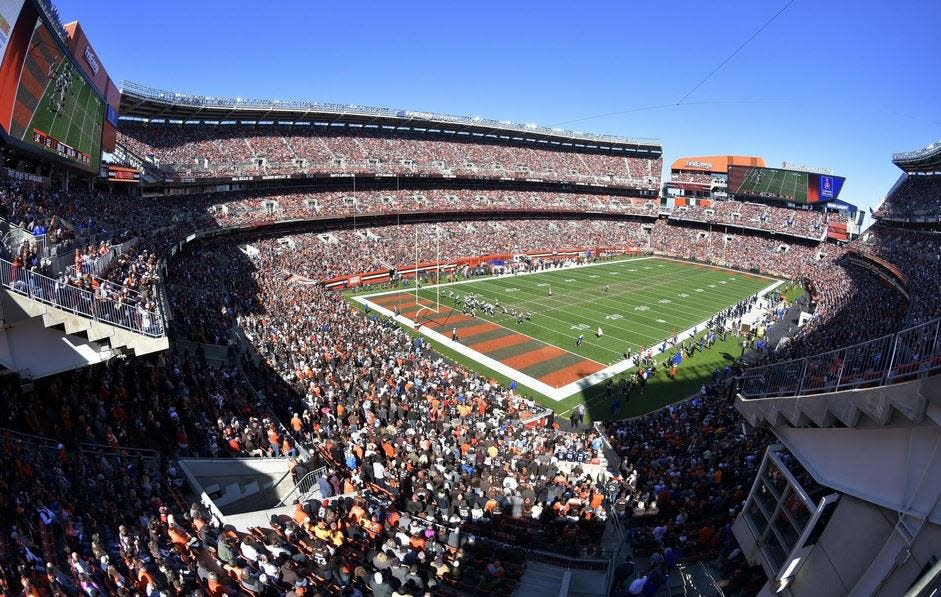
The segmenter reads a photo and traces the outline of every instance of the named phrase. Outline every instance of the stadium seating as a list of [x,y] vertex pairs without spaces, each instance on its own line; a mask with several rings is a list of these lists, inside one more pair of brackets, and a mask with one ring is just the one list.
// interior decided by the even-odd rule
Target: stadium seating
[[[0,560],[25,590],[121,594],[198,588],[215,595],[287,590],[300,579],[328,593],[412,581],[441,595],[510,593],[521,573],[522,554],[506,542],[580,556],[596,548],[607,517],[618,516],[637,551],[651,557],[651,590],[655,589],[678,557],[727,558],[736,549],[729,528],[767,437],[733,433],[737,418],[719,383],[682,406],[604,428],[621,460],[619,478],[596,477],[563,462],[568,451],[601,457],[602,437],[525,424],[539,408],[509,390],[419,347],[398,326],[356,312],[315,281],[401,265],[425,259],[603,246],[642,247],[662,254],[755,271],[770,271],[805,283],[816,301],[818,317],[772,359],[825,350],[894,331],[906,317],[922,320],[938,314],[937,237],[876,227],[857,248],[895,264],[910,279],[912,305],[868,271],[848,263],[844,248],[821,241],[826,225],[820,214],[730,201],[714,204],[711,214],[693,205],[662,220],[644,199],[558,193],[432,190],[352,193],[238,193],[129,201],[99,193],[55,193],[7,180],[0,194],[0,208],[8,221],[47,235],[47,246],[61,247],[71,266],[62,282],[134,293],[150,302],[161,282],[157,259],[193,231],[298,218],[418,211],[601,212],[609,218],[502,219],[333,230],[328,235],[292,234],[290,247],[270,238],[249,241],[257,251],[252,259],[232,243],[189,246],[172,262],[166,282],[174,326],[180,337],[232,347],[226,365],[211,365],[199,354],[161,354],[127,359],[38,381],[25,389],[14,376],[0,377],[0,426],[33,434],[0,433],[0,444],[11,463],[2,479],[8,491],[0,537]],[[164,458],[297,455],[300,447],[312,451],[311,461],[299,461],[294,474],[326,466],[321,492],[328,500],[246,534],[216,527],[206,512],[182,499],[180,473]],[[182,137],[166,142],[178,151],[284,160],[315,137],[240,135],[243,150],[218,149],[219,138]],[[46,268],[33,242],[3,255],[37,271]],[[722,572],[748,587],[750,575],[734,557]],[[239,353],[232,331],[243,336],[260,363]],[[354,153],[359,144],[345,137],[329,150]],[[480,538],[473,544],[458,539],[458,529]],[[696,223],[730,223],[722,233]],[[392,139],[380,138],[381,151],[394,152]]]
[[670,219],[721,224],[821,240],[826,232],[828,223],[846,223],[845,217],[837,213],[824,213],[816,211],[797,210],[752,203],[730,200],[712,202],[710,206],[692,205],[677,207],[671,214]]
[[673,172],[670,177],[670,182],[694,183],[704,185],[711,185],[714,179],[714,178],[711,174],[691,172]]
[[905,175],[904,179],[891,191],[875,215],[879,218],[891,221],[912,221],[937,222],[941,216],[941,176],[935,175],[926,176],[916,175]]
[[594,182],[638,189],[659,190],[662,160],[605,155],[586,151],[555,150],[500,144],[476,137],[457,139],[453,136],[372,130],[333,130],[322,127],[173,126],[155,125],[122,126],[118,141],[135,155],[150,162],[167,176],[210,177],[253,174],[355,174],[359,175],[398,174],[446,175],[461,178],[501,178],[509,176],[560,182]]

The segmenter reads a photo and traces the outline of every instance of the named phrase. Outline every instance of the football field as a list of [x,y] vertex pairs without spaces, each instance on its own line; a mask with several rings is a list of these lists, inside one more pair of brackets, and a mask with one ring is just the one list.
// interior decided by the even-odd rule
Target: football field
[[800,172],[766,169],[752,169],[746,176],[740,188],[733,192],[753,196],[762,196],[763,193],[790,199],[796,202],[807,203],[807,174]]
[[[552,401],[561,401],[605,380],[632,372],[635,364],[624,355],[650,349],[656,354],[665,348],[667,353],[656,360],[663,361],[674,349],[664,343],[676,334],[680,342],[701,332],[706,321],[721,310],[749,296],[772,288],[780,282],[770,277],[655,257],[641,257],[525,274],[478,278],[424,287],[416,293],[415,288],[355,296],[354,301],[386,315],[398,315],[398,321],[462,357],[465,362],[480,364],[483,372],[495,372],[530,389]],[[498,306],[494,315],[479,307],[472,313],[463,307],[469,295],[479,302]]]

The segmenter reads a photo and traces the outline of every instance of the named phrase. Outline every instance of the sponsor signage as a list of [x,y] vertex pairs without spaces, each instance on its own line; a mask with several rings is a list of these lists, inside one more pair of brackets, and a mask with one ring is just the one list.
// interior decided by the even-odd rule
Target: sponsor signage
[[91,164],[90,155],[80,151],[48,135],[43,131],[33,128],[33,142],[40,145],[65,157],[78,161],[87,165]]
[[86,45],[83,55],[84,58],[89,67],[96,76],[100,70],[100,66],[94,53],[89,45]]

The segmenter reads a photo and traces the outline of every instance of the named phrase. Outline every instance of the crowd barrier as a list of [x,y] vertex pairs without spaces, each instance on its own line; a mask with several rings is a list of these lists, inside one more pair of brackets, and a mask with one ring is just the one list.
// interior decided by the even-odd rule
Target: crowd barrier
[[71,286],[62,281],[29,271],[8,261],[0,259],[0,285],[16,293],[62,310],[151,337],[163,337],[165,333],[163,322],[158,313],[133,305],[117,301],[111,298],[96,297],[91,291]]
[[869,341],[816,355],[754,368],[745,371],[741,377],[740,395],[746,399],[802,396],[887,385],[941,373],[941,317],[919,325]]

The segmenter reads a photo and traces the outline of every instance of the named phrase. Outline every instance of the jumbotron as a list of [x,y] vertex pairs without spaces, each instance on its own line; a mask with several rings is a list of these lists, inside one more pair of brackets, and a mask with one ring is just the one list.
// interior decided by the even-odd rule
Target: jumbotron
[[0,183],[0,440],[5,457],[0,482],[0,584],[9,595],[690,595],[929,595],[941,585],[941,166],[941,143],[890,157],[902,172],[872,216],[839,196],[846,179],[825,169],[774,168],[755,155],[675,156],[665,180],[661,142],[401,109],[197,95],[114,82],[77,21],[63,25],[49,2],[26,0],[0,7],[3,24],[0,127],[5,148]]

